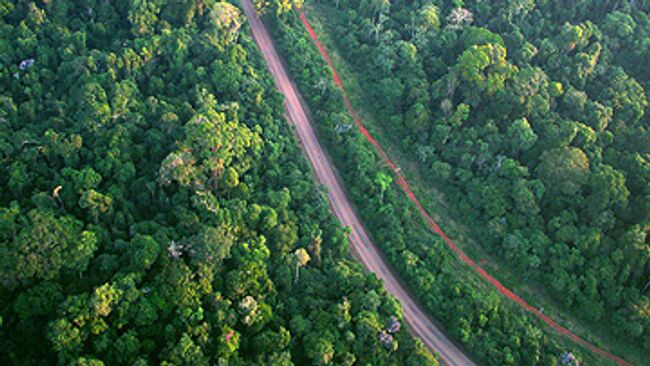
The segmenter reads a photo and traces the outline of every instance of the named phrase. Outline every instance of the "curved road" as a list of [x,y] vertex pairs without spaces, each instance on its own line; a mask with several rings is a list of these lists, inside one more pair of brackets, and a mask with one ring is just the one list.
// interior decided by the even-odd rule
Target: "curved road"
[[405,318],[412,332],[421,339],[430,350],[439,354],[440,358],[445,364],[457,366],[472,366],[476,365],[427,317],[397,278],[389,269],[379,251],[371,241],[355,212],[334,172],[332,165],[317,139],[295,86],[291,81],[281,61],[265,26],[258,17],[250,0],[242,0],[241,2],[252,29],[253,36],[263,54],[278,89],[285,97],[285,107],[288,118],[296,127],[296,132],[313,167],[318,180],[328,188],[328,197],[332,208],[342,225],[351,228],[350,241],[355,255],[367,269],[383,280],[385,288],[399,300],[402,305]]

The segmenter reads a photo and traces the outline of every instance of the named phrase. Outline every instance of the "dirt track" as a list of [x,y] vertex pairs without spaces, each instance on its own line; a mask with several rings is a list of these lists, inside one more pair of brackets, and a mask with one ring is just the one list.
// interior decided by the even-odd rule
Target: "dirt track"
[[429,349],[439,354],[442,361],[449,365],[468,366],[475,365],[423,312],[389,269],[381,255],[369,238],[338,180],[331,163],[317,139],[300,99],[296,88],[291,81],[264,25],[257,16],[250,0],[242,0],[242,4],[252,29],[254,38],[262,52],[278,89],[285,97],[285,108],[290,121],[296,126],[296,132],[311,163],[318,180],[328,188],[328,195],[332,209],[342,224],[351,228],[350,241],[356,256],[368,270],[373,272],[383,280],[385,288],[397,298],[403,306],[404,316],[411,329],[426,345]]

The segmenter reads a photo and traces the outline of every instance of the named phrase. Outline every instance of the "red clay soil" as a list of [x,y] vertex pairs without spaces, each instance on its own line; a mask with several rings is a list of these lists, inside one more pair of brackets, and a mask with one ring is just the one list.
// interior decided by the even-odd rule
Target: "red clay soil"
[[387,164],[397,177],[397,183],[407,195],[410,200],[414,203],[432,231],[439,235],[445,242],[458,256],[462,261],[471,267],[483,278],[502,294],[515,302],[554,329],[575,342],[586,347],[595,353],[617,363],[622,366],[630,366],[632,365],[621,358],[606,351],[584,340],[566,328],[560,325],[524,300],[503,285],[463,252],[441,229],[423,207],[413,192],[400,170],[383,150],[378,142],[374,139],[363,125],[353,108],[345,91],[338,73],[333,65],[326,49],[319,41],[315,32],[301,9],[297,9],[300,18],[323,57],[331,69],[334,81],[341,91],[347,110],[354,119],[358,127],[368,141],[372,144],[386,164]]

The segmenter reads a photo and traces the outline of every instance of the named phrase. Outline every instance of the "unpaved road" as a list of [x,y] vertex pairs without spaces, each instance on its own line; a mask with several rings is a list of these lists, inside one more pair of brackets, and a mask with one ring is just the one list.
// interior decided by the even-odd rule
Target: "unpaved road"
[[444,363],[456,366],[470,366],[475,365],[424,313],[391,271],[365,231],[334,172],[332,165],[318,141],[296,89],[284,67],[265,26],[257,16],[250,0],[241,0],[243,7],[252,29],[253,36],[263,54],[278,89],[285,97],[285,108],[290,121],[296,126],[296,132],[313,167],[317,179],[328,188],[328,197],[332,208],[342,225],[351,228],[350,241],[356,256],[368,270],[374,273],[383,280],[385,288],[399,300],[402,305],[405,318],[414,334],[420,338],[431,351],[437,352]]

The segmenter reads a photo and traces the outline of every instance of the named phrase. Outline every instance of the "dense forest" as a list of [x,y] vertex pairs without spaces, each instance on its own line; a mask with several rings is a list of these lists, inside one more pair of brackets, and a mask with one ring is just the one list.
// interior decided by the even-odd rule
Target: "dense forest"
[[[434,358],[407,332],[398,303],[388,295],[374,276],[365,274],[360,265],[348,258],[346,233],[330,215],[324,193],[315,183],[283,114],[282,97],[275,90],[239,9],[231,3],[211,1],[0,1],[0,223],[0,340],[2,365],[328,365],[438,365]],[[268,5],[281,12],[285,2]]]
[[[646,93],[650,86],[650,76],[644,66],[650,55],[650,4],[646,1],[431,1],[339,0],[315,5],[328,24],[334,44],[359,76],[372,106],[360,106],[373,111],[383,129],[419,167],[430,184],[442,189],[453,212],[473,231],[481,246],[505,263],[526,282],[540,284],[558,302],[587,321],[605,322],[612,333],[647,355],[650,350],[650,248],[647,235],[650,228],[650,118]],[[391,200],[372,154],[359,135],[342,127],[353,125],[341,106],[336,88],[320,83],[330,77],[316,53],[297,61],[295,55],[311,53],[309,41],[299,21],[279,19],[276,28],[297,78],[303,79],[302,88],[310,97],[322,130],[336,156],[359,206],[365,207],[367,221],[375,221],[375,232],[389,257],[435,315],[489,364],[530,364],[530,353],[517,341],[507,339],[518,332],[497,332],[499,325],[479,310],[468,311],[461,320],[442,310],[452,297],[437,298],[436,289],[451,287],[445,275],[452,265],[441,259],[443,248],[412,234],[405,219],[414,214],[401,212],[404,199]],[[473,303],[499,304],[499,299],[487,299],[470,289],[462,306]],[[500,340],[514,353],[514,361],[492,354]],[[485,331],[498,333],[490,341],[484,340]],[[376,203],[361,201],[374,192]],[[391,217],[383,219],[381,213],[390,211]]]

